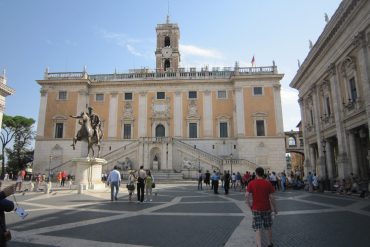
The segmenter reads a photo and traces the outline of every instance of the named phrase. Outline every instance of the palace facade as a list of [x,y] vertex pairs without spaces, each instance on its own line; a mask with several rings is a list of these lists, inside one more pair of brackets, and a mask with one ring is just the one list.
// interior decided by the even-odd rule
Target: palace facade
[[15,93],[15,90],[7,86],[7,80],[5,72],[5,69],[2,75],[0,75],[0,130],[2,126],[2,124],[3,114],[5,109],[6,97]]
[[369,137],[370,111],[370,1],[364,0],[349,0],[342,2],[307,56],[290,85],[299,91],[299,101],[301,112],[304,142],[305,164],[305,175],[309,171],[316,172],[323,178],[327,178],[331,180],[344,178],[349,176],[351,172],[363,180],[368,180],[370,176],[370,141]]
[[46,173],[50,170],[67,170],[71,159],[82,155],[87,146],[78,142],[74,151],[70,145],[80,126],[70,115],[78,115],[90,105],[102,120],[103,137],[101,157],[108,161],[107,170],[117,164],[135,169],[142,165],[146,168],[159,172],[179,173],[189,177],[191,172],[199,169],[206,170],[230,170],[243,172],[254,169],[258,166],[277,171],[285,170],[285,147],[280,92],[280,84],[283,74],[279,74],[275,65],[263,67],[239,67],[237,63],[233,67],[221,68],[183,69],[180,65],[181,54],[179,48],[180,32],[177,24],[170,23],[168,19],[166,23],[157,25],[156,30],[157,41],[155,53],[156,61],[156,70],[147,69],[131,70],[127,73],[99,74],[89,74],[85,69],[81,72],[64,72],[52,73],[46,69],[43,80],[36,80],[41,87],[40,104],[35,149],[34,172]]

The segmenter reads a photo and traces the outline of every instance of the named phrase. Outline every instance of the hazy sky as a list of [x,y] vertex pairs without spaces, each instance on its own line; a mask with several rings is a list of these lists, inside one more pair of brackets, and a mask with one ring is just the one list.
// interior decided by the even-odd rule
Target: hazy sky
[[180,39],[181,67],[202,67],[206,65],[210,67],[232,67],[237,60],[241,66],[249,66],[254,54],[256,66],[271,66],[274,59],[280,73],[285,73],[282,83],[282,100],[285,131],[294,129],[300,120],[297,91],[288,87],[298,68],[298,59],[303,62],[309,50],[309,40],[316,41],[326,24],[324,17],[325,12],[330,18],[340,4],[341,0],[231,0],[227,1],[215,0],[114,0],[99,1],[95,0],[63,0],[58,1],[44,0],[0,0],[0,70],[6,69],[8,85],[16,90],[15,95],[7,97],[5,113],[9,115],[21,115],[34,118],[37,122],[40,96],[40,87],[34,80],[42,79],[46,66],[52,72],[82,71],[85,64],[89,74],[102,74],[115,72],[126,72],[130,69],[146,67],[155,69],[155,56],[156,24],[165,23],[169,3],[170,20],[180,26]]

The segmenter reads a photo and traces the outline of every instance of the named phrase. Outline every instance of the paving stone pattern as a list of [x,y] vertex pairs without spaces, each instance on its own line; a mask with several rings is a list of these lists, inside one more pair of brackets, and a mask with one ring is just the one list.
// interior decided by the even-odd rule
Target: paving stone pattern
[[[54,191],[48,195],[41,192],[17,193],[16,198],[20,206],[30,212],[26,219],[22,220],[13,213],[6,214],[8,228],[13,231],[13,240],[7,245],[13,247],[26,246],[35,247],[64,246],[114,247],[123,246],[129,247],[160,246],[166,247],[225,246],[254,246],[254,233],[251,227],[251,215],[245,204],[244,192],[231,190],[229,195],[220,194],[216,195],[209,189],[198,191],[195,181],[194,184],[157,184],[156,192],[158,196],[153,196],[153,201],[142,204],[129,201],[126,188],[121,188],[118,201],[111,202],[109,189],[103,192],[87,192],[82,195],[70,190]],[[307,247],[336,246],[368,246],[370,239],[368,230],[370,226],[370,200],[327,193],[312,193],[288,190],[288,192],[275,192],[279,213],[274,221],[273,232],[274,246],[288,247],[293,246]],[[247,239],[250,244],[245,244]]]

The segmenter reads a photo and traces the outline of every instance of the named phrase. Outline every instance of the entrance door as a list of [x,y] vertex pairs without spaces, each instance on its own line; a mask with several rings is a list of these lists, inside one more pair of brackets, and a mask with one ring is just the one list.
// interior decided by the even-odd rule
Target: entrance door
[[165,137],[165,127],[161,124],[160,124],[156,126],[155,133],[155,137]]

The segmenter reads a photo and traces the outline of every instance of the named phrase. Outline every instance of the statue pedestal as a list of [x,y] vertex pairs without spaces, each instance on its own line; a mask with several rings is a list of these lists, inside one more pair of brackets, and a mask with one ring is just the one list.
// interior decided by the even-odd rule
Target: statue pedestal
[[72,159],[74,173],[75,175],[75,181],[79,189],[79,193],[82,193],[83,190],[101,190],[105,189],[105,184],[101,180],[102,169],[102,165],[107,163],[106,159],[95,158],[91,158],[88,157],[84,158],[78,158]]
[[158,165],[158,161],[153,161],[153,170],[156,171],[159,169]]

